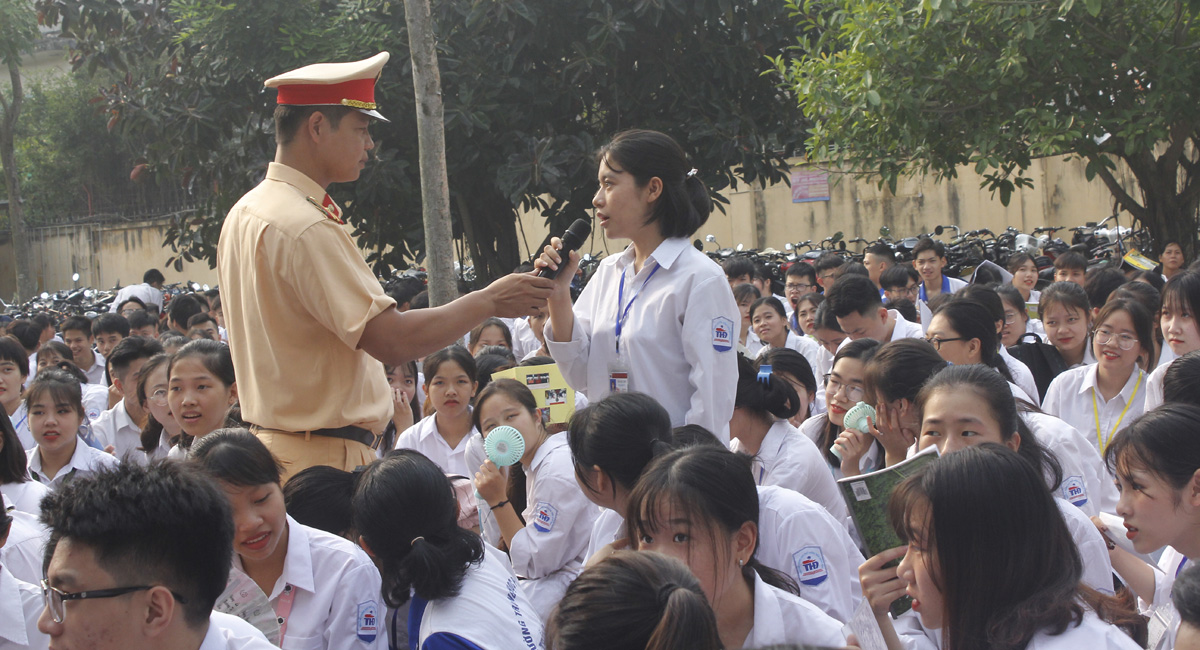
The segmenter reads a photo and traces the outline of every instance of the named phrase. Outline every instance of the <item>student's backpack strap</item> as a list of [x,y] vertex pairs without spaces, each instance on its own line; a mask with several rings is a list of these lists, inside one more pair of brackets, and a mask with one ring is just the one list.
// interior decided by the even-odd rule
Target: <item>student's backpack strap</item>
[[1034,333],[1025,333],[1020,338],[1017,344],[1007,348],[1009,353],[1028,367],[1034,377],[1041,399],[1044,399],[1049,386],[1053,379],[1066,370],[1068,365],[1054,346],[1042,342],[1040,337]]

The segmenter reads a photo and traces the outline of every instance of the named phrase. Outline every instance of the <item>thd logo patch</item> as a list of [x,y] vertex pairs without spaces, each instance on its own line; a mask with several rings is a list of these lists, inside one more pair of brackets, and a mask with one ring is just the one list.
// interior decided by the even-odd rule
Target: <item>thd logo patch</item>
[[1080,476],[1071,476],[1064,479],[1061,489],[1063,494],[1063,498],[1079,508],[1088,502],[1088,498],[1085,484]]
[[725,352],[733,349],[733,324],[732,320],[722,317],[712,319],[712,340],[713,348],[719,352]]
[[357,635],[360,640],[369,643],[374,642],[378,634],[378,624],[377,607],[375,601],[368,601],[357,605]]
[[828,577],[827,569],[821,548],[815,545],[804,547],[792,555],[795,563],[800,584],[807,586],[816,586],[822,584]]
[[537,502],[533,515],[534,528],[540,532],[546,533],[552,530],[557,518],[557,512],[556,508],[547,502]]

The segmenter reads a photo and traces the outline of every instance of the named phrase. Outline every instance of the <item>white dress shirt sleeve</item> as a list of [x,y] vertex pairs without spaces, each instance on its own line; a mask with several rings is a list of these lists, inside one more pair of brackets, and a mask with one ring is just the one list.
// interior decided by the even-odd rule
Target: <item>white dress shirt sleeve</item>
[[689,297],[682,330],[684,355],[690,367],[688,380],[693,390],[688,411],[685,417],[686,423],[700,425],[710,431],[728,447],[729,441],[729,423],[732,416],[738,376],[736,349],[732,346],[726,351],[717,351],[714,347],[714,320],[724,318],[735,324],[740,322],[740,313],[725,278],[714,277],[698,283]]
[[[326,632],[327,645],[324,650],[349,650],[382,649],[388,648],[385,626],[377,624],[386,609],[381,598],[381,576],[373,564],[360,564],[350,568],[343,574],[331,604],[329,618],[330,626]],[[360,609],[360,605],[374,601],[376,608],[376,637],[371,641],[365,641],[358,636]]]
[[[534,503],[530,504],[526,526],[514,536],[510,548],[510,556],[514,571],[522,577],[532,579],[542,578],[563,568],[572,560],[585,553],[597,509],[585,497],[573,477],[549,474],[539,477]],[[539,520],[539,510],[546,506],[553,510],[553,519],[548,527]]]

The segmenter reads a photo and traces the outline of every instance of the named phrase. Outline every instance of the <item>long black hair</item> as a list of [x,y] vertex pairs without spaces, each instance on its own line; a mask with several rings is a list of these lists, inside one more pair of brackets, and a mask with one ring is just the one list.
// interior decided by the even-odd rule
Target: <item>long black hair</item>
[[[945,303],[935,313],[935,317],[940,315],[948,321],[950,326],[963,340],[978,339],[980,343],[980,362],[996,370],[1006,381],[1011,382],[1012,376],[1004,360],[999,353],[999,336],[996,330],[996,320],[991,310],[976,302],[971,302],[966,299],[956,298]],[[998,295],[995,300],[999,302]]]
[[[872,339],[859,339],[848,343],[838,350],[831,365],[831,369],[837,366],[838,361],[845,359],[859,360],[865,367],[870,361],[880,346],[879,342]],[[833,467],[840,467],[841,459],[832,453],[831,448],[843,429],[843,427],[833,424],[826,413],[818,417],[823,417],[825,425],[822,429],[822,433],[818,445],[829,464]],[[871,444],[880,444],[876,441]]]
[[1062,467],[1055,457],[1042,445],[1033,432],[1018,415],[1017,406],[1007,382],[989,367],[978,364],[959,366],[948,366],[926,381],[919,393],[916,402],[916,407],[922,414],[929,399],[939,391],[952,391],[971,390],[987,404],[991,416],[999,425],[1003,442],[1008,442],[1016,432],[1021,437],[1017,452],[1042,473],[1049,488],[1054,491],[1061,484],[1063,477]]
[[359,478],[352,501],[352,523],[379,564],[382,580],[383,599],[389,607],[398,608],[407,603],[412,592],[426,601],[458,595],[469,565],[482,561],[485,546],[478,534],[458,526],[458,506],[450,481],[436,464],[416,450],[396,450],[387,457],[369,465]]
[[[759,497],[752,470],[752,458],[716,446],[698,445],[677,450],[656,459],[645,470],[631,494],[625,515],[628,540],[640,540],[643,534],[659,527],[668,514],[690,521],[694,525],[706,530],[719,563],[728,558],[720,556],[728,551],[728,544],[720,539],[721,535],[731,535],[747,522],[759,523]],[[742,577],[751,582],[755,573],[766,583],[794,594],[800,593],[798,587],[790,577],[764,565],[752,554],[750,560],[742,567]]]
[[890,499],[889,518],[901,540],[928,550],[924,558],[944,601],[946,646],[958,650],[1016,650],[1025,648],[1032,636],[1043,630],[1055,635],[1083,621],[1084,607],[1079,601],[1100,596],[1081,584],[1082,564],[1078,549],[1037,468],[1003,445],[987,443],[957,451],[925,466],[901,483]]
[[277,485],[281,483],[283,468],[280,462],[256,436],[243,428],[226,428],[217,430],[201,438],[196,439],[188,455],[188,462],[193,463],[214,479],[239,487],[254,487],[273,483]]
[[671,450],[671,424],[669,414],[655,399],[642,393],[631,392],[613,394],[575,413],[568,426],[567,438],[572,455],[577,479],[588,491],[596,492],[588,477],[588,472],[594,467],[598,467],[612,478],[614,492],[618,485],[627,490],[632,489],[645,468],[656,456]]

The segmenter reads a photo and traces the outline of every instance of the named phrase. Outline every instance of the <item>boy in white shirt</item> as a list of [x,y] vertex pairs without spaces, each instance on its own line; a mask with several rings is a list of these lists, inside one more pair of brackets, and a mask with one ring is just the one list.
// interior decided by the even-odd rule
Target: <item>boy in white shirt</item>
[[54,641],[56,647],[85,647],[94,650],[165,649],[208,650],[239,648],[254,650],[272,648],[265,638],[243,628],[239,630],[210,623],[213,606],[225,588],[233,550],[233,521],[227,501],[213,483],[178,464],[165,463],[144,467],[125,462],[114,469],[72,481],[44,500],[42,518],[51,530],[46,575],[42,587],[46,606],[37,626]]
[[112,351],[108,361],[113,387],[122,395],[122,399],[111,408],[103,412],[91,425],[97,441],[103,449],[112,451],[117,458],[125,458],[140,447],[141,423],[145,421],[146,415],[137,398],[136,385],[141,368],[149,358],[164,351],[158,340],[139,337],[129,337],[120,341]]

